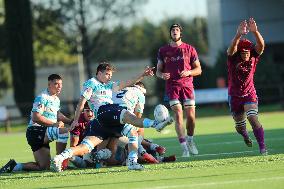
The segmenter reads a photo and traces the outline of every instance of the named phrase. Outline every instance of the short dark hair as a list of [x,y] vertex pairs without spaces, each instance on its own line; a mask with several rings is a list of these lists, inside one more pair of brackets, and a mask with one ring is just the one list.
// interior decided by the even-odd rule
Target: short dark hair
[[135,85],[139,86],[145,89],[146,89],[144,83],[141,81],[137,82],[136,81]]
[[52,74],[48,76],[48,81],[58,80],[62,80],[61,76],[57,74]]
[[98,72],[100,72],[109,71],[109,70],[114,72],[116,70],[114,66],[109,63],[105,62],[103,62],[99,64],[97,68],[96,74],[97,76]]
[[171,31],[173,28],[178,27],[179,28],[181,33],[182,33],[183,29],[181,25],[177,23],[176,23],[174,25],[173,23],[170,27],[170,30],[169,31],[171,34]]

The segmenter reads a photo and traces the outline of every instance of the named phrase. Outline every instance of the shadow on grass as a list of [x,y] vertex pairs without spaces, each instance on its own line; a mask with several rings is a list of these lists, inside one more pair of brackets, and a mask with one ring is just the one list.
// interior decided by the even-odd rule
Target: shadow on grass
[[[225,159],[230,158],[243,157],[260,156],[258,144],[252,132],[248,132],[250,136],[253,141],[253,147],[247,147],[244,142],[242,138],[239,134],[231,132],[233,133],[214,134],[206,135],[201,135],[195,136],[195,141],[200,154],[196,155],[192,155],[186,158],[181,157],[182,151],[180,146],[176,137],[164,138],[160,138],[154,139],[154,143],[156,143],[165,146],[167,149],[167,155],[176,154],[178,162],[197,161],[204,160]],[[284,154],[284,129],[276,129],[272,130],[265,130],[265,141],[269,155],[280,154]]]

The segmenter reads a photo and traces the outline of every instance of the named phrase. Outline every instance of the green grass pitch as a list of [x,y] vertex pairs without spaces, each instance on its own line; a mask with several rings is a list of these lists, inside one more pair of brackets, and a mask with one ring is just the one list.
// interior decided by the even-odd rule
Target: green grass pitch
[[[248,122],[247,125],[254,143],[252,148],[246,147],[241,138],[234,130],[233,122],[230,116],[221,116],[197,118],[195,140],[200,154],[189,158],[180,158],[181,150],[175,132],[173,124],[167,128],[161,133],[156,132],[152,129],[148,129],[145,134],[150,139],[159,144],[164,145],[167,149],[166,155],[176,154],[178,159],[176,163],[168,163],[152,165],[145,165],[145,170],[141,171],[128,171],[126,167],[114,167],[95,169],[88,169],[68,170],[61,173],[54,173],[49,171],[41,172],[26,172],[6,174],[0,175],[0,188],[46,188],[50,189],[71,188],[91,188],[96,189],[113,188],[162,189],[182,188],[207,189],[221,189],[225,188],[234,189],[267,189],[284,188],[284,112],[276,112],[272,113],[260,113],[259,118],[265,129],[265,137],[269,155],[267,156],[260,156],[256,142]],[[5,164],[11,157],[19,162],[34,161],[28,145],[25,140],[25,133],[13,133],[11,134],[0,134],[0,165]]]

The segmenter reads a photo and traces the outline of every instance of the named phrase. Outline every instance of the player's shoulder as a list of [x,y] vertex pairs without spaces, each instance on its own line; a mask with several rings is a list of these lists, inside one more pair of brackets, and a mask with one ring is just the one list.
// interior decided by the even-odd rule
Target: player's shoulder
[[191,50],[195,50],[195,47],[194,46],[187,43],[183,42],[181,46],[181,48],[186,48]]
[[100,83],[97,79],[93,77],[94,78],[91,78],[86,81],[85,81],[83,85],[86,86],[92,86]]
[[51,97],[51,95],[49,94],[47,89],[46,89],[42,91],[36,96],[36,99],[50,99]]
[[159,52],[161,52],[169,50],[171,48],[170,44],[165,44],[167,45],[164,45],[159,48]]

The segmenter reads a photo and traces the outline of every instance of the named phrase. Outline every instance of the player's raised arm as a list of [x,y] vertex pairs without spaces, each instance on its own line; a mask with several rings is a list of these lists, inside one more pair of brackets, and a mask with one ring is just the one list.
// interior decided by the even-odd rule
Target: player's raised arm
[[250,17],[248,26],[250,33],[251,31],[254,35],[256,40],[256,44],[255,48],[256,52],[260,55],[262,54],[264,50],[265,44],[264,40],[262,36],[258,30],[255,20],[252,17],[251,19]]
[[242,21],[238,27],[237,32],[233,39],[232,40],[231,44],[230,45],[227,50],[227,55],[231,56],[237,52],[237,46],[242,36],[242,35],[246,35],[248,32],[248,28],[246,20],[245,20],[243,21]]
[[142,73],[138,74],[137,76],[130,80],[125,81],[121,81],[118,86],[114,87],[113,91],[118,91],[126,87],[132,86],[136,83],[140,81],[146,76],[152,76],[154,75],[153,70],[156,67],[151,67],[147,66]]

